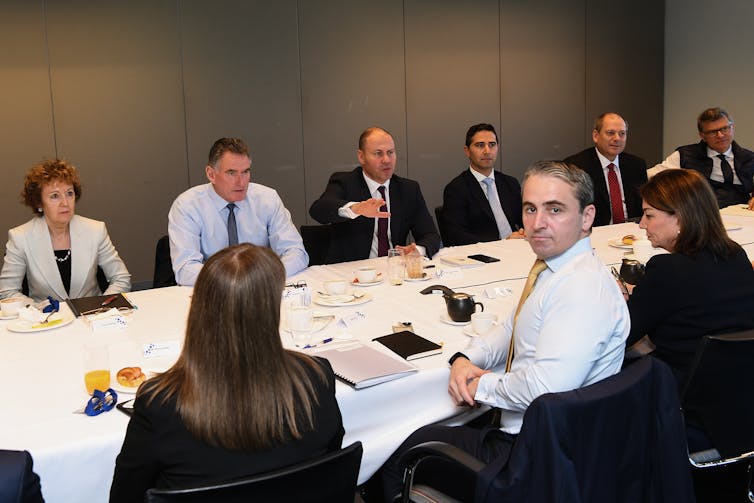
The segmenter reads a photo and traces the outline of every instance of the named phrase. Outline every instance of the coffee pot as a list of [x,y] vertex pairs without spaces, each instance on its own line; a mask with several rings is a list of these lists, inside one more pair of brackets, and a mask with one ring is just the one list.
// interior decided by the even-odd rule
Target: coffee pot
[[475,302],[474,297],[468,294],[460,292],[456,293],[451,291],[450,293],[444,293],[443,296],[446,303],[448,314],[451,320],[455,322],[469,322],[472,314],[476,311],[476,307],[477,305],[481,307],[481,311],[484,311],[483,303]]

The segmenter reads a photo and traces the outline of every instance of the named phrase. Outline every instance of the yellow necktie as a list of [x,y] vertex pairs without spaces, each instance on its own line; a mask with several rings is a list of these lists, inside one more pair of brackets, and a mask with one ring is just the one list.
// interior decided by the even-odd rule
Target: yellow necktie
[[505,371],[508,372],[511,366],[513,357],[515,327],[519,313],[523,305],[530,294],[535,284],[540,273],[547,268],[547,264],[542,259],[537,259],[533,265],[528,276],[517,307],[515,312],[513,326],[513,332],[511,337]]

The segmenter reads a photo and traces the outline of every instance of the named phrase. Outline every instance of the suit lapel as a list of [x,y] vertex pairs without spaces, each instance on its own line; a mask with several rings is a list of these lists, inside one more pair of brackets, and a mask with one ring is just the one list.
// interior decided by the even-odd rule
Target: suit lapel
[[[485,215],[490,220],[496,225],[496,224],[489,200],[488,199],[480,184],[471,172],[468,170],[464,172],[469,192],[473,201],[472,204],[476,205]],[[496,177],[496,185],[501,203],[502,205],[502,199],[499,193],[499,189]]]
[[28,269],[36,269],[41,277],[47,284],[47,289],[53,292],[58,299],[64,299],[68,296],[63,285],[57,265],[48,228],[44,217],[39,217],[34,220],[31,234],[29,237],[29,248],[28,246],[30,264],[35,266]]
[[394,174],[390,181],[389,190],[389,195],[390,205],[389,209],[391,213],[390,222],[390,241],[393,247],[402,244],[395,241],[402,235],[401,222],[401,215],[404,215],[401,185],[399,180]]
[[72,253],[71,274],[70,294],[71,298],[77,298],[81,296],[89,265],[93,263],[94,259],[90,253],[89,241],[84,224],[78,216],[74,216],[70,224],[71,244]]

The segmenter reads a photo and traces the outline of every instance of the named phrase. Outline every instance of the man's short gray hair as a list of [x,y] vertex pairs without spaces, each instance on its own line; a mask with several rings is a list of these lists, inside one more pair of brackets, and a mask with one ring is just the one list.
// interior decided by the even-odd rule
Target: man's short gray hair
[[550,161],[540,161],[533,164],[528,168],[524,175],[523,181],[524,185],[530,176],[545,176],[557,178],[568,184],[574,190],[574,195],[579,202],[581,213],[587,205],[594,204],[594,190],[593,183],[590,176],[583,170],[571,164],[560,161],[548,160]]

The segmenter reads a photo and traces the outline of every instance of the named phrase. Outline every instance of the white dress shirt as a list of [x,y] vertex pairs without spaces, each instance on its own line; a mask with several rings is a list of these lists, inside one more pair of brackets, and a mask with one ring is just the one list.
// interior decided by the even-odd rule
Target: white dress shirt
[[[647,170],[647,173],[649,178],[662,171],[669,169],[680,169],[680,152],[676,149],[662,162]],[[711,148],[707,147],[707,154],[712,160],[712,171],[710,175],[710,179],[724,184],[724,179],[721,167],[721,159],[718,157],[719,153]],[[733,172],[733,185],[741,185],[742,184],[734,168],[734,157],[732,153],[732,145],[724,154]]]
[[[608,178],[609,170],[608,166],[612,163],[615,167],[614,171],[615,171],[620,189],[621,195],[621,202],[623,209],[623,214],[627,216],[628,214],[627,208],[625,202],[625,195],[622,183],[622,179],[620,173],[619,159],[620,155],[616,156],[615,160],[611,161],[601,154],[595,146],[595,150],[598,158],[601,164],[606,185],[608,188],[608,195],[609,193],[609,182]],[[611,222],[613,224],[611,216]]]

